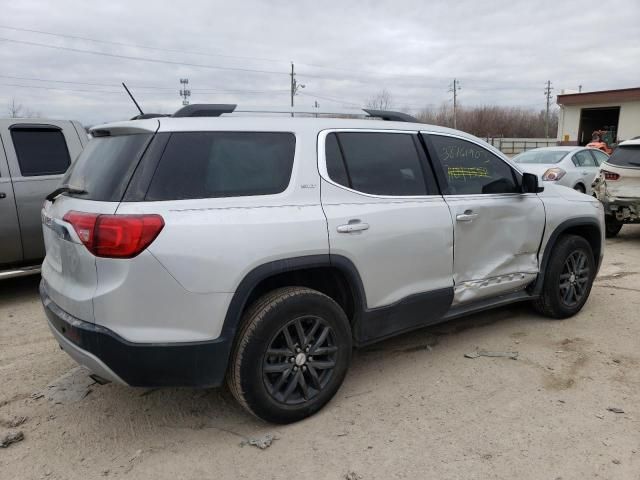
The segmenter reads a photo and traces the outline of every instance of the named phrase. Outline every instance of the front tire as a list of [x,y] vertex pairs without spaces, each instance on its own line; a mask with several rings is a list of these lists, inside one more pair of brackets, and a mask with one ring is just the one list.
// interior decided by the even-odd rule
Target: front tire
[[581,310],[588,298],[596,272],[595,262],[591,246],[584,238],[576,235],[565,235],[560,237],[553,249],[545,272],[544,283],[540,298],[534,301],[534,307],[540,313],[550,318],[561,319],[575,315]]
[[586,189],[582,184],[578,184],[574,186],[574,190],[575,190],[581,193],[585,194],[586,193]]
[[343,382],[350,362],[352,350],[352,338],[349,322],[344,312],[334,300],[318,291],[301,287],[287,287],[272,291],[255,302],[248,310],[243,318],[242,328],[232,355],[227,381],[231,392],[242,406],[254,415],[268,422],[285,424],[301,420],[315,413],[331,400]]

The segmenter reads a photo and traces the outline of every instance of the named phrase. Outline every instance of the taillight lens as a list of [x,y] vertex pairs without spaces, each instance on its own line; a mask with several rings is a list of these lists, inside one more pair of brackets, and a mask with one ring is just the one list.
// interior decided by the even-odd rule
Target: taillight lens
[[612,181],[616,181],[620,179],[620,175],[614,172],[611,172],[606,170],[602,170],[601,172],[605,179],[605,180]]
[[545,181],[557,181],[561,179],[566,173],[563,169],[555,167],[554,168],[550,168],[544,172],[542,176],[542,180]]
[[71,224],[82,242],[89,251],[98,257],[117,258],[133,258],[146,249],[156,238],[164,226],[163,218],[159,215],[154,214],[134,215],[110,215],[70,211],[62,219]]

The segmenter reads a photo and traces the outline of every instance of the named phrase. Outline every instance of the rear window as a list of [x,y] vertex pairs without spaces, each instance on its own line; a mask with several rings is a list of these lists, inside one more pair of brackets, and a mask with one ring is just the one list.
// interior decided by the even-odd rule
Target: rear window
[[557,150],[531,150],[518,155],[513,158],[514,162],[522,164],[552,164],[559,163],[568,153],[567,151]]
[[607,163],[618,166],[625,167],[633,167],[635,168],[640,167],[640,146],[619,146],[606,161]]
[[36,176],[62,174],[66,171],[70,164],[69,152],[62,131],[56,128],[38,127],[40,128],[11,128],[11,134],[19,165],[22,176]]
[[71,187],[86,191],[86,194],[68,194],[80,198],[101,201],[120,201],[138,162],[153,134],[138,134],[98,137],[91,140],[62,180],[62,185]]
[[288,187],[294,161],[295,137],[292,133],[272,132],[178,132],[172,133],[147,192],[146,199],[150,201],[264,195],[281,193]]

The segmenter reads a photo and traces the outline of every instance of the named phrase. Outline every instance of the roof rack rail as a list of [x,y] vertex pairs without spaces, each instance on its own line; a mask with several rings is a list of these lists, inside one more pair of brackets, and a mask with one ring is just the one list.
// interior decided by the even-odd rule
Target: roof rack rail
[[416,118],[408,114],[401,112],[394,111],[378,110],[366,108],[362,110],[372,117],[377,117],[387,121],[411,122],[412,123],[420,123]]
[[167,114],[151,113],[147,113],[145,114],[140,114],[133,117],[129,120],[153,119],[151,118],[168,117],[172,115]]
[[175,112],[171,117],[218,117],[224,114],[235,113],[263,113],[267,114],[271,113],[292,114],[327,115],[345,115],[374,117],[389,121],[420,123],[416,118],[403,112],[369,109],[333,109],[330,111],[325,111],[310,107],[240,107],[235,104],[192,104],[184,107]]
[[233,113],[237,106],[236,104],[191,104],[186,106],[185,106],[175,112],[172,116],[175,117],[218,117],[225,113]]

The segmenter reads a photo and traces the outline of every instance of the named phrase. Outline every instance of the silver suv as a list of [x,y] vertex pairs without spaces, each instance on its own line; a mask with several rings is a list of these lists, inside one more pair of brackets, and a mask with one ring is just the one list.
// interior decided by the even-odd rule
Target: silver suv
[[192,105],[169,117],[115,123],[93,128],[91,142],[67,174],[58,196],[45,203],[42,214],[47,253],[42,272],[41,296],[53,335],[68,354],[104,379],[133,386],[220,386],[225,379],[236,398],[248,411],[267,421],[285,423],[308,417],[328,402],[343,382],[354,346],[359,347],[397,334],[478,311],[515,302],[530,301],[541,314],[557,319],[577,314],[586,301],[603,255],[604,209],[596,199],[560,186],[539,187],[536,175],[523,173],[498,151],[474,137],[458,131],[421,124],[404,114],[367,110],[367,119],[242,116],[234,106]]

